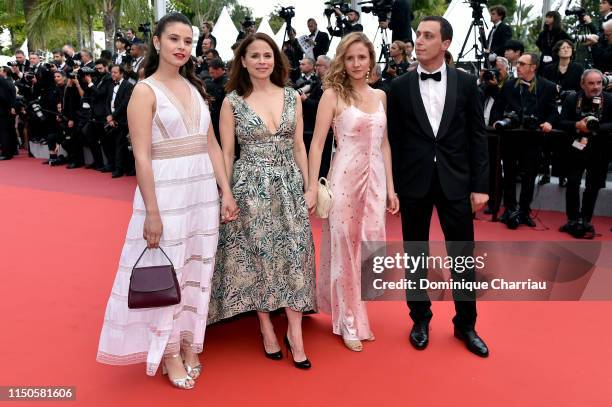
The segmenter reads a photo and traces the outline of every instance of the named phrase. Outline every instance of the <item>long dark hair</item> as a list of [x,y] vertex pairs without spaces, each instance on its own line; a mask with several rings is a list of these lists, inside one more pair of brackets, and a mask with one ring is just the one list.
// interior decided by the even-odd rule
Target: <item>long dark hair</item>
[[560,13],[556,11],[548,11],[545,15],[545,17],[551,17],[553,18],[553,22],[550,28],[550,31],[556,32],[560,32],[562,29],[562,22]]
[[[169,13],[162,17],[158,22],[155,30],[151,38],[149,46],[149,52],[147,57],[144,62],[144,73],[146,78],[154,74],[158,68],[159,64],[159,55],[153,43],[153,36],[158,37],[161,41],[161,36],[168,24],[177,22],[187,25],[191,29],[192,26],[190,20],[184,15],[180,13]],[[179,74],[187,79],[194,86],[205,101],[209,102],[212,98],[206,93],[203,81],[195,75],[195,66],[192,58],[190,57],[184,65],[179,70]]]
[[235,90],[241,96],[249,96],[253,88],[248,71],[242,64],[241,58],[245,57],[248,46],[257,40],[265,41],[272,49],[274,57],[274,67],[270,79],[272,83],[280,87],[284,87],[287,81],[289,70],[289,64],[286,55],[280,51],[278,47],[272,38],[266,34],[262,33],[256,33],[248,36],[242,41],[236,50],[234,59],[230,73],[228,82],[225,88],[228,93]]

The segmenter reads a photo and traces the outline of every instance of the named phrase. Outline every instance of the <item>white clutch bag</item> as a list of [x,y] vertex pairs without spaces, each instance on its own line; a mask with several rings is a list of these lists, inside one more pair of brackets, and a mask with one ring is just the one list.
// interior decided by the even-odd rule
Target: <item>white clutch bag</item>
[[316,211],[315,212],[317,217],[325,219],[328,218],[329,214],[332,204],[333,198],[333,194],[326,178],[320,177],[318,182],[317,201]]

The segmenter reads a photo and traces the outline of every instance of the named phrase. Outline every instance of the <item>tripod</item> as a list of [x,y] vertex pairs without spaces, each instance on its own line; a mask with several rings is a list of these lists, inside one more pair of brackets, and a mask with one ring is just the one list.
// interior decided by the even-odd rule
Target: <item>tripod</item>
[[385,62],[387,64],[388,64],[389,58],[389,48],[387,30],[386,28],[379,27],[379,29],[376,33],[373,42],[374,44],[379,33],[381,34],[381,51],[378,59],[377,64],[381,64],[384,56]]
[[[473,9],[472,14],[472,21],[462,45],[459,55],[458,55],[456,63],[459,63],[465,56],[473,51],[476,63],[476,65],[472,64],[473,67],[476,71],[477,75],[482,67],[482,61],[485,55],[484,49],[486,48],[486,37],[484,29],[486,25],[483,17],[481,4],[470,0],[470,5]],[[473,34],[474,41],[474,45],[467,50],[465,50],[467,43],[471,36]],[[488,60],[484,62],[487,64]]]

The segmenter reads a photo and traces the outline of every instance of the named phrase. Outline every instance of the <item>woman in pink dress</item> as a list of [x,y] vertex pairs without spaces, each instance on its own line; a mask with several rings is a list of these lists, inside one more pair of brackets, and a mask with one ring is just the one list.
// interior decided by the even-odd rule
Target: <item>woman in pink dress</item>
[[[193,40],[191,24],[183,14],[174,13],[164,16],[158,23],[145,66],[145,78],[135,87],[127,110],[130,133],[136,165],[138,186],[135,193],[133,211],[119,263],[119,267],[105,313],[97,357],[98,362],[116,365],[146,363],[146,374],[155,375],[162,358],[171,383],[178,388],[191,389],[201,370],[198,354],[202,351],[207,318],[219,225],[218,186],[222,194],[221,216],[226,220],[236,219],[238,210],[225,171],[221,151],[212,129],[207,99],[202,82],[195,77],[190,57]],[[181,290],[181,302],[174,306],[129,310],[127,300],[131,270],[145,246],[152,248],[162,247],[174,265]],[[138,266],[168,264],[160,250],[149,250]]]
[[351,33],[343,38],[337,49],[336,56],[324,81],[325,90],[319,105],[314,133],[309,156],[309,189],[306,196],[310,210],[314,211],[316,206],[317,184],[323,146],[329,127],[333,125],[337,148],[328,178],[334,197],[328,221],[324,222],[320,258],[320,272],[317,286],[320,309],[332,315],[333,333],[342,336],[344,343],[351,351],[362,351],[362,340],[373,340],[374,336],[369,325],[365,303],[361,299],[361,241],[385,241],[385,209],[395,215],[399,210],[399,202],[394,190],[391,168],[391,156],[386,127],[386,97],[383,91],[371,89],[367,82],[375,64],[375,55],[373,45],[363,33]]

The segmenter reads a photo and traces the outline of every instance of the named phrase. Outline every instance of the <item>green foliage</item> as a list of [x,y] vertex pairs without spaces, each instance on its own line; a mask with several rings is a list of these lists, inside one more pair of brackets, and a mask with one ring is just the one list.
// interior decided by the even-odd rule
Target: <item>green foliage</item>
[[241,24],[244,19],[247,15],[252,17],[253,12],[251,8],[239,4],[235,4],[230,11],[230,16],[236,27],[240,30],[241,28]]
[[[282,26],[285,22],[282,18],[279,17],[277,13],[271,13],[269,17],[269,23],[272,29],[276,34],[278,31]],[[292,25],[293,27],[293,22]]]
[[414,15],[414,19],[412,23],[413,28],[416,29],[421,18],[425,16],[432,15],[437,15],[442,16],[446,10],[448,5],[445,0],[414,0],[412,7]]

